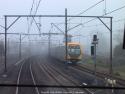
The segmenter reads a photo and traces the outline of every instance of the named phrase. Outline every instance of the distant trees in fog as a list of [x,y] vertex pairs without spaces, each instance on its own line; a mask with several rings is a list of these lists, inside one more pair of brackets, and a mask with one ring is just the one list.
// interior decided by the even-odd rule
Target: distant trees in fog
[[118,30],[114,36],[114,40],[113,40],[115,44],[116,41],[117,45],[114,47],[113,52],[113,61],[115,65],[120,65],[125,63],[125,50],[121,49],[123,48],[123,31],[125,30],[122,29],[120,30]]

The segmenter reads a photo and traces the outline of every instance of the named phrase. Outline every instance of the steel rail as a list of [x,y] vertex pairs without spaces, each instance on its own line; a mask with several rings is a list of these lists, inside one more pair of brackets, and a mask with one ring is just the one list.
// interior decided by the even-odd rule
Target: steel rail
[[[19,71],[16,84],[19,85],[20,79],[21,74],[23,65],[24,65],[25,61],[24,61],[21,66]],[[20,87],[16,87],[16,89],[15,94],[18,94],[19,88]]]
[[[34,77],[31,64],[30,65],[30,71],[31,75],[34,85],[37,85]],[[36,93],[39,94],[40,94],[38,87],[35,87]]]

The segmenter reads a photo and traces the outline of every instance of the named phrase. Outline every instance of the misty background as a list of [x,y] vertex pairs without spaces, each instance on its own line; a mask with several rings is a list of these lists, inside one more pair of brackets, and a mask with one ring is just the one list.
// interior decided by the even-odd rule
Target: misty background
[[[112,16],[113,18],[113,57],[117,58],[118,59],[113,62],[119,61],[124,62],[124,52],[122,49],[123,37],[125,18],[124,13],[125,15],[125,1],[123,0],[41,0],[39,7],[36,14],[39,15],[65,15],[65,9],[66,7],[68,11],[68,15],[77,15],[100,16],[104,15],[107,16]],[[68,34],[70,34],[74,37],[72,37],[72,41],[80,42],[83,47],[83,51],[85,55],[90,55],[90,48],[93,36],[93,34],[97,34],[99,41],[98,45],[97,46],[97,55],[101,57],[109,59],[110,47],[109,48],[110,42],[110,34],[109,30],[97,19],[89,22],[88,21],[94,18],[67,18],[69,19],[68,24],[68,29],[69,29],[79,24],[82,24],[77,27],[69,31]],[[33,21],[33,23],[31,29],[30,27],[30,32],[28,32],[29,25],[32,18],[20,18],[8,31],[8,33],[27,33],[32,34],[49,33],[49,31],[56,33],[60,33],[60,32],[56,27],[52,26],[51,22],[52,23],[56,24],[62,31],[65,31],[65,18],[36,18],[36,21],[41,23],[41,32],[39,32],[37,27]],[[0,1],[0,32],[4,34],[4,15],[25,15],[34,14],[36,10],[39,0],[34,0],[34,6],[33,4],[32,12],[30,13],[33,1],[33,0],[2,0],[4,1]],[[35,54],[40,54],[42,51],[43,53],[48,51],[48,36],[31,36],[29,37],[27,36],[23,39],[22,44],[22,53],[25,53],[25,55],[32,53]],[[11,54],[19,54],[19,36],[17,35],[8,35],[8,55]],[[63,41],[64,37],[63,35],[57,36],[52,35],[51,38],[51,47],[57,46],[60,45],[64,45]],[[0,35],[0,43],[4,45],[4,35]],[[8,18],[8,23],[6,24],[10,25],[13,22],[15,18]],[[109,27],[110,25],[110,20],[106,19],[102,19]],[[85,12],[83,11],[99,2],[101,2],[95,6],[87,11]]]

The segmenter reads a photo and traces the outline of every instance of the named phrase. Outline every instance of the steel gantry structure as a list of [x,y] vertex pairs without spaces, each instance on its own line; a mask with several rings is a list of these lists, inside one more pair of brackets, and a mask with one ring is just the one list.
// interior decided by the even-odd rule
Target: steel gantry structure
[[[13,24],[14,26],[14,23],[18,20],[23,17],[24,18],[30,17],[34,18],[39,17],[41,18],[52,17],[50,18],[54,17],[52,18],[56,17],[59,18],[57,17],[64,18],[65,18],[65,38],[66,42],[65,45],[66,53],[65,51],[66,57],[67,60],[68,51],[67,53],[67,36],[68,32],[67,27],[67,20],[68,22],[67,18],[69,18],[73,17],[74,19],[74,17],[79,18],[95,18],[99,19],[99,21],[103,23],[106,28],[110,31],[110,65],[109,72],[111,76],[112,74],[112,18],[114,17],[106,16],[85,16],[71,15],[67,15],[67,9],[65,9],[65,15],[6,15],[4,16],[5,20],[5,71],[7,71],[6,66],[6,61],[7,53],[6,55],[7,51],[6,53],[7,47],[7,31]],[[16,18],[16,20],[12,22],[12,24],[8,26],[7,23],[7,18]],[[110,26],[106,26],[108,25],[102,20],[102,18],[109,19],[110,19]]]

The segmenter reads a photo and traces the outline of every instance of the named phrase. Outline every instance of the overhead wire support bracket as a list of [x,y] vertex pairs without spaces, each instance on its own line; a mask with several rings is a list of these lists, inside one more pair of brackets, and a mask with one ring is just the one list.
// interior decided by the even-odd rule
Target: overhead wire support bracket
[[106,27],[110,32],[111,30],[102,20],[102,18],[101,20],[98,16],[98,18]]
[[56,27],[56,28],[64,34],[63,30],[62,30],[57,26],[53,23],[50,24]]
[[40,28],[37,23],[34,17],[32,17],[39,31],[40,31]]
[[17,23],[16,22],[20,17],[19,15],[16,20],[13,21],[11,25],[7,27],[7,31],[13,24]]

